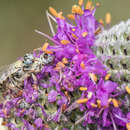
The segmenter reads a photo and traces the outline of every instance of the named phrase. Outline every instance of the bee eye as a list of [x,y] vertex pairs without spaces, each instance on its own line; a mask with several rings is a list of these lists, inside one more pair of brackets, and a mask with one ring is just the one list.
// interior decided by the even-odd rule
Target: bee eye
[[44,54],[44,58],[47,59],[48,59],[48,54]]
[[26,54],[24,57],[24,61],[23,62],[25,65],[26,66],[30,65],[34,62],[34,58],[32,54]]

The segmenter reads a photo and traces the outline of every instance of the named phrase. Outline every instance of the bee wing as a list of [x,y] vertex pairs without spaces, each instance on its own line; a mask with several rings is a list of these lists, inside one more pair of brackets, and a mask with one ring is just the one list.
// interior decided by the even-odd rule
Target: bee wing
[[15,64],[14,63],[9,65],[5,65],[1,67],[0,68],[0,83],[1,83],[7,79],[15,70]]

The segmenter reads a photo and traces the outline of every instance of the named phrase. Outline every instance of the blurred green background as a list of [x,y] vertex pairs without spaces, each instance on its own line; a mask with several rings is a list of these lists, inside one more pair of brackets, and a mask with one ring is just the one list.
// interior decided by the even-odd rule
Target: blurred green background
[[[22,56],[26,53],[31,51],[35,48],[41,47],[45,40],[46,39],[34,32],[34,29],[38,29],[50,35],[52,35],[50,33],[48,24],[45,13],[49,6],[53,6],[56,9],[60,11],[61,10],[66,14],[70,12],[71,10],[72,4],[77,3],[78,3],[78,0],[0,0],[0,66],[2,65],[9,64],[15,61],[18,57]],[[98,2],[96,1],[101,2],[101,7],[97,9],[96,13],[96,17],[99,18],[105,19],[105,16],[106,12],[110,12],[112,15],[112,23],[111,25],[115,24],[122,20],[127,20],[130,16],[130,0],[93,0],[91,1]],[[86,3],[87,0],[85,0]]]

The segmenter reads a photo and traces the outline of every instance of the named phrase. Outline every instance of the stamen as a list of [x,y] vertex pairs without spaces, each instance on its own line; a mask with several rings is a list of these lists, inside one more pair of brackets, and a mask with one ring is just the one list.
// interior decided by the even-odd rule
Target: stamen
[[72,13],[75,14],[83,14],[83,12],[81,8],[79,8],[81,7],[77,5],[73,5],[72,8]]
[[110,24],[111,22],[111,14],[110,13],[106,13],[106,19],[105,17],[106,24]]
[[93,103],[91,103],[91,106],[95,108],[97,107],[97,105]]
[[130,94],[130,87],[128,86],[125,87],[125,88],[128,94]]
[[59,12],[58,14],[58,18],[62,19],[66,19],[62,16],[63,12]]
[[85,87],[80,87],[79,90],[82,91],[86,91],[88,89]]
[[116,99],[112,99],[112,100],[114,107],[117,107],[115,108],[119,107],[118,101]]
[[83,98],[85,99],[80,99],[76,101],[78,104],[86,103],[88,100],[87,98]]
[[61,43],[64,45],[66,45],[70,43],[70,41],[66,40],[61,40]]
[[109,98],[108,101],[109,104],[112,100],[112,98]]
[[80,52],[78,48],[76,48],[76,52],[79,53]]
[[62,61],[63,64],[67,64],[68,62],[67,58],[63,58]]
[[79,0],[78,4],[81,6],[83,5],[83,0]]
[[58,62],[56,65],[55,69],[57,70],[61,70],[60,69],[65,67],[65,66],[62,62]]
[[126,126],[127,130],[130,130],[130,122],[126,123]]
[[80,63],[81,68],[84,69],[85,69],[85,65],[83,61]]
[[111,76],[111,74],[107,74],[105,77],[105,80],[109,80]]
[[97,100],[97,104],[98,108],[101,108],[101,101],[99,100]]
[[66,16],[70,19],[75,20],[75,16],[73,14],[69,14]]
[[97,82],[97,76],[93,73],[89,73],[89,75],[92,81]]
[[87,3],[85,9],[91,10],[92,6],[92,1],[87,0],[89,1]]
[[96,7],[100,7],[101,5],[101,3],[97,2],[96,3]]
[[87,32],[83,32],[82,35],[84,37],[85,37],[89,34]]

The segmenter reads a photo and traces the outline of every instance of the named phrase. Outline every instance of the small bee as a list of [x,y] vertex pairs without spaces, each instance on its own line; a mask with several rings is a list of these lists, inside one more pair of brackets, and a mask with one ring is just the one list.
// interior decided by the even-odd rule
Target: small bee
[[36,80],[35,74],[41,71],[44,66],[45,65],[46,65],[52,62],[53,60],[53,56],[52,56],[48,54],[42,53],[38,59],[38,57],[34,57],[32,53],[30,53],[26,54],[21,60],[19,60],[12,64],[5,67],[3,68],[5,69],[0,70],[0,85],[2,90],[8,89],[8,88],[12,90],[15,90],[16,92],[16,88],[21,89],[22,89],[23,84],[24,80],[30,76],[32,76],[33,79]]

